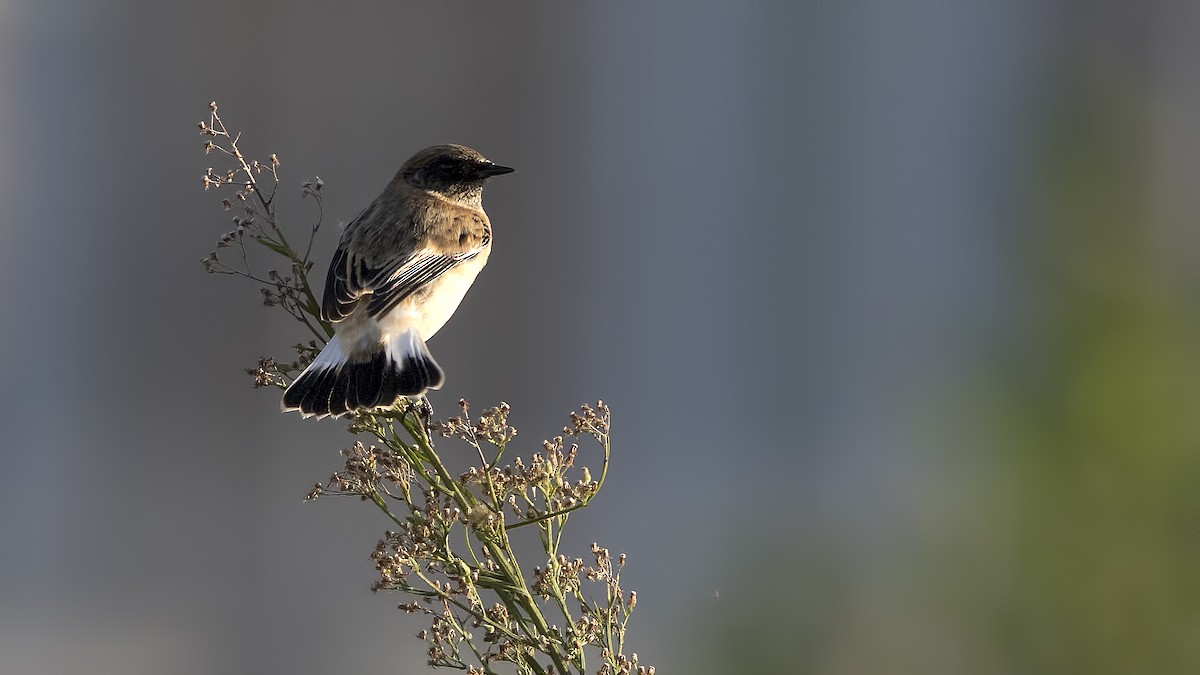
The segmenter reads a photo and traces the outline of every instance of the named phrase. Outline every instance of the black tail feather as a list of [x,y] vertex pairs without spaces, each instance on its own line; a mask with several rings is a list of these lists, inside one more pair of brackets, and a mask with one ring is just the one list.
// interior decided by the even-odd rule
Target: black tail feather
[[342,374],[334,378],[329,398],[329,414],[336,416],[343,415],[349,411],[347,394],[349,387],[353,385],[352,380],[356,374],[355,369],[343,369]]
[[357,370],[348,371],[345,381],[346,385],[345,387],[344,406],[346,412],[357,408],[359,404],[359,397],[358,392],[359,388],[360,374]]
[[283,406],[285,410],[300,410],[304,415],[327,416],[340,416],[356,411],[392,405],[399,396],[416,397],[423,395],[428,389],[440,388],[445,380],[444,372],[425,348],[417,354],[404,354],[399,363],[389,358],[385,349],[380,349],[370,360],[357,363],[343,363],[318,369],[311,366],[298,377],[284,393]]
[[[301,385],[295,388],[302,390],[302,398],[298,407],[303,411],[321,415],[328,414],[329,410],[329,396],[336,371],[332,368],[312,371],[306,371],[295,384]],[[305,375],[309,376],[308,382],[302,382]]]

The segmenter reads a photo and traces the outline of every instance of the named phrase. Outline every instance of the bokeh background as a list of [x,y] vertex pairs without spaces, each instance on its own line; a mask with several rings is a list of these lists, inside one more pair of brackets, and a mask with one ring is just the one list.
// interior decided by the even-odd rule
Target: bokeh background
[[204,275],[199,262],[231,223],[199,179],[208,165],[196,127],[214,98],[252,155],[283,159],[282,217],[302,230],[313,215],[299,182],[321,176],[327,217],[316,244],[320,278],[342,222],[371,200],[410,153],[434,142],[464,142],[520,172],[491,182],[485,198],[497,235],[490,266],[432,347],[450,380],[432,400],[445,413],[461,395],[481,407],[506,399],[528,446],[553,433],[577,404],[602,398],[614,408],[615,464],[603,497],[573,521],[579,554],[594,540],[630,555],[624,580],[640,593],[630,646],[662,673],[1172,674],[1200,669],[1197,257],[1200,133],[1196,7],[1190,2],[488,3],[6,2],[0,4],[0,478],[0,671],[16,674],[425,672],[419,620],[394,609],[400,598],[370,595],[369,551],[386,525],[375,512],[351,500],[302,503],[303,494],[337,467],[345,426],[280,415],[275,394],[251,389],[241,368],[305,335],[285,314],[263,308],[248,281]]

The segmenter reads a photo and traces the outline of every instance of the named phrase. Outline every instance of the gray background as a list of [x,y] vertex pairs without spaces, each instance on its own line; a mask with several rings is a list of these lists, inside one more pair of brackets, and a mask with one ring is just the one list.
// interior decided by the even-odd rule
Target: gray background
[[278,414],[275,393],[251,390],[240,368],[303,337],[301,326],[261,306],[253,284],[204,274],[198,262],[231,225],[199,180],[207,165],[195,127],[214,98],[253,156],[283,158],[282,218],[302,231],[312,214],[298,183],[321,175],[327,218],[316,245],[320,280],[342,222],[370,201],[411,152],[439,141],[469,144],[519,172],[492,182],[484,198],[497,232],[493,258],[457,315],[430,345],[450,378],[432,401],[446,414],[461,395],[481,407],[508,400],[527,448],[554,432],[577,403],[603,398],[614,407],[615,464],[603,497],[573,520],[576,552],[595,540],[630,555],[625,581],[640,592],[630,646],[662,673],[1183,673],[1197,663],[1195,291],[1198,142],[1194,9],[1163,2],[521,3],[0,3],[0,387],[0,659],[4,673],[223,673],[424,672],[419,620],[393,609],[400,597],[371,596],[368,554],[386,523],[359,502],[300,500],[337,465],[345,427]]

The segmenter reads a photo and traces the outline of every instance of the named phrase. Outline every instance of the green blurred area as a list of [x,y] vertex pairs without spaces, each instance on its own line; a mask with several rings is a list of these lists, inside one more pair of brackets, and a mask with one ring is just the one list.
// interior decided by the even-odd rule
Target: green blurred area
[[[995,436],[990,451],[998,458],[996,482],[981,486],[982,517],[975,545],[997,552],[1003,563],[956,589],[965,612],[1003,672],[1080,673],[1187,673],[1198,669],[1196,521],[1200,491],[1196,411],[1200,409],[1194,358],[1197,341],[1194,293],[1180,283],[1190,275],[1171,268],[1172,223],[1163,223],[1149,196],[1148,111],[1136,104],[1141,95],[1092,82],[1049,125],[1038,179],[1041,207],[1027,234],[1029,286],[1027,332],[980,385],[994,405],[980,427]],[[1008,521],[1001,542],[988,541],[991,520]]]
[[774,540],[765,561],[751,539],[734,545],[746,583],[725,607],[737,608],[724,619],[705,654],[721,663],[710,671],[797,673],[1180,674],[1200,672],[1200,557],[1197,537],[1200,511],[1200,372],[1197,368],[1197,287],[1190,228],[1166,215],[1188,211],[1182,203],[1164,209],[1152,179],[1152,124],[1144,90],[1115,84],[1101,73],[1077,73],[1043,115],[1030,170],[1034,209],[1027,221],[1012,223],[1016,250],[1006,274],[1019,290],[1011,321],[995,339],[994,353],[928,402],[936,416],[913,425],[933,429],[926,455],[946,467],[939,484],[918,485],[911,530],[900,533],[901,544],[864,571],[853,556],[839,557],[836,535],[816,531],[811,538]]

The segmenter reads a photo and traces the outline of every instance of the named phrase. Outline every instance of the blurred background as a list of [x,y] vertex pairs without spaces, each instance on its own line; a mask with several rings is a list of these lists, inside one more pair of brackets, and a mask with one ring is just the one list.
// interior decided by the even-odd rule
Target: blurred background
[[320,175],[327,217],[315,245],[319,281],[343,223],[368,203],[414,150],[439,142],[467,143],[519,172],[491,182],[484,199],[497,233],[491,262],[453,320],[430,344],[449,377],[432,402],[446,415],[462,395],[481,408],[507,400],[527,448],[554,434],[577,404],[602,398],[614,409],[615,464],[602,498],[572,520],[579,555],[594,540],[630,556],[623,579],[640,593],[629,645],[660,672],[865,674],[1193,673],[1200,665],[1197,258],[1200,133],[1196,8],[1185,2],[467,3],[0,2],[0,376],[0,670],[12,674],[425,672],[420,619],[395,610],[400,596],[372,596],[369,552],[387,523],[353,500],[301,501],[338,466],[345,425],[279,414],[277,393],[253,389],[241,368],[306,336],[300,325],[261,305],[255,285],[204,273],[199,262],[232,223],[199,179],[210,165],[196,129],[213,98],[251,156],[282,158],[281,218],[302,232],[314,214],[298,185]]

